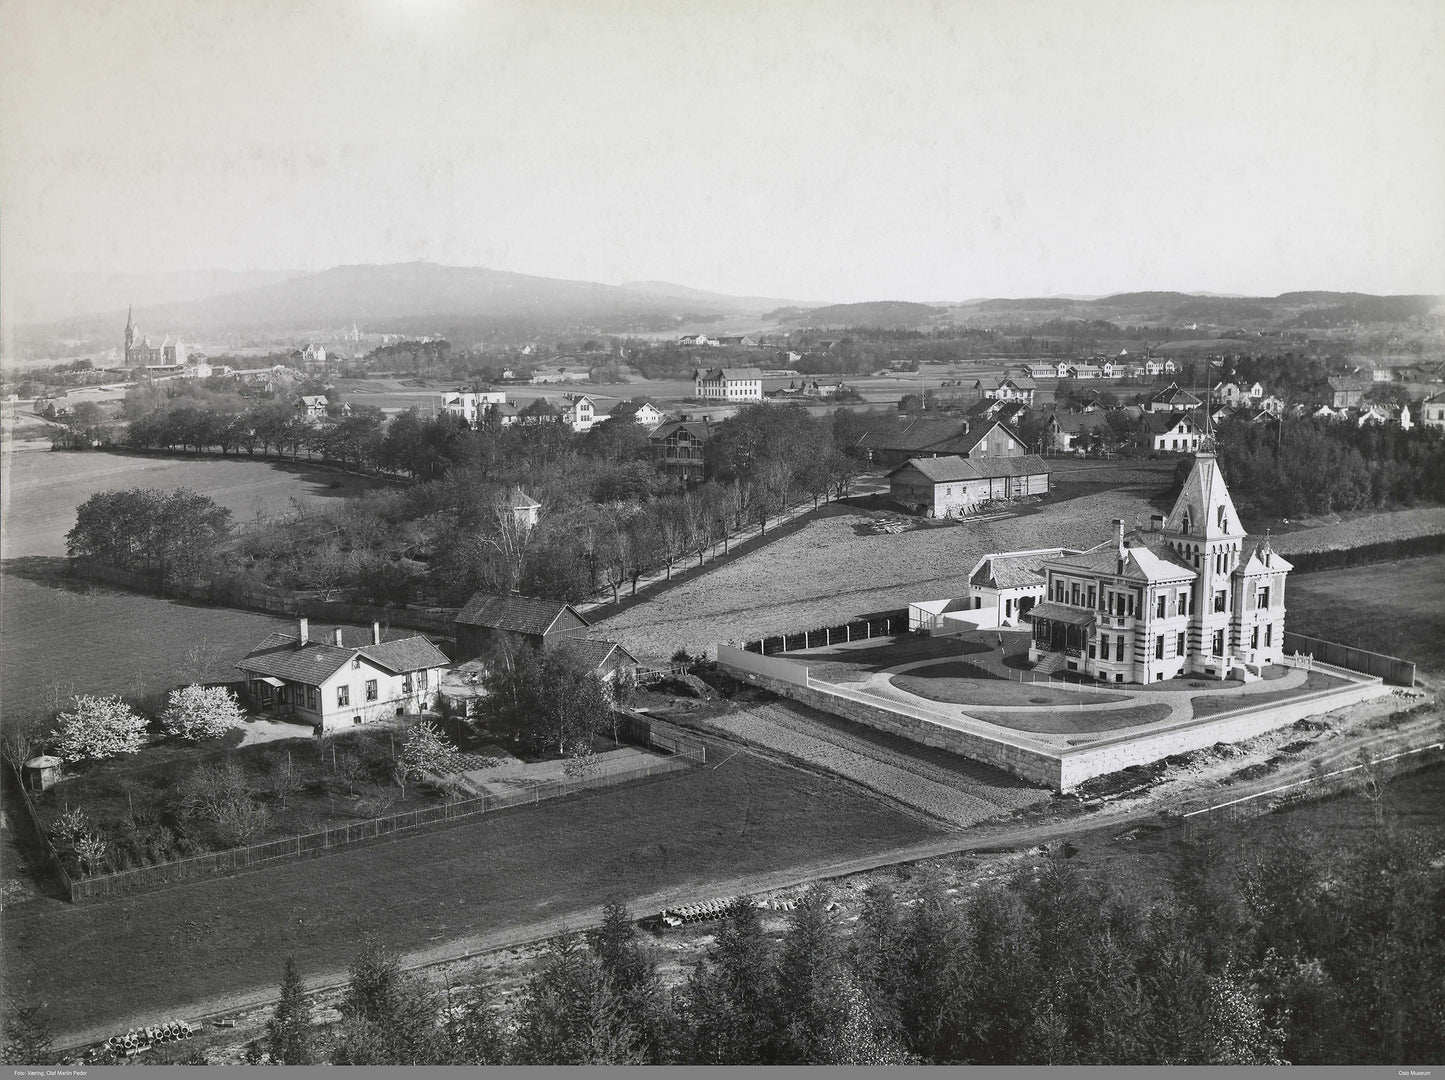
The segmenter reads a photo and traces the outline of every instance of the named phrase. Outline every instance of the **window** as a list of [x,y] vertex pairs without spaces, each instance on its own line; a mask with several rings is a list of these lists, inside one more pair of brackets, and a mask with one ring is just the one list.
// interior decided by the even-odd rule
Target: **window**
[[365,689],[365,697],[367,701],[376,701],[378,696],[378,684],[376,679],[366,680]]
[[1091,644],[1088,650],[1088,655],[1090,659],[1096,658],[1096,646]]
[[1262,610],[1270,607],[1270,589],[1267,585],[1259,588],[1257,595],[1257,608]]
[[1184,632],[1177,633],[1176,644],[1176,655],[1181,656],[1185,655],[1186,649],[1186,636]]
[[408,673],[403,675],[403,693],[411,693],[413,688],[413,682],[412,675]]
[[1257,625],[1252,628],[1251,635],[1251,648],[1258,648],[1259,642],[1259,627]]
[[428,686],[428,669],[421,669],[418,673],[419,685],[421,689],[425,690]]
[[1096,591],[1094,586],[1090,586],[1088,590],[1087,606],[1093,609],[1096,605]]
[[361,660],[359,656],[354,656],[351,662],[351,666],[352,670],[359,670],[361,667]]
[[1070,601],[1071,605],[1077,606],[1079,602],[1079,587],[1078,583],[1071,583],[1070,590]]
[[342,707],[349,706],[350,697],[349,692],[349,686],[339,686],[337,689],[337,706]]
[[1224,653],[1224,630],[1216,630],[1213,636],[1212,654],[1216,656],[1222,656]]
[[1227,609],[1227,593],[1224,589],[1215,592],[1214,601],[1214,612],[1225,612]]
[[268,683],[260,683],[260,697],[262,702],[266,704],[270,703],[272,699],[272,688]]
[[317,709],[319,696],[318,691],[316,687],[308,686],[306,695],[307,699],[307,707],[313,710]]
[[1272,641],[1272,624],[1265,624],[1265,644],[1267,647],[1271,645]]
[[1159,635],[1156,639],[1155,659],[1164,659],[1164,645],[1165,639],[1163,635]]
[[1165,617],[1166,611],[1167,598],[1164,594],[1160,594],[1157,598],[1157,606],[1156,617],[1161,618]]
[[1116,641],[1116,645],[1115,660],[1121,662],[1124,660],[1125,637],[1121,634]]

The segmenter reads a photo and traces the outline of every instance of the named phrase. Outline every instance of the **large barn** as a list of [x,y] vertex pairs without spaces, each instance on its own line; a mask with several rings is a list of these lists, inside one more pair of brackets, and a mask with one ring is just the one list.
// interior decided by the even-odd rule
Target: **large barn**
[[1012,499],[1030,495],[1046,495],[1049,491],[1049,471],[1043,459],[1035,454],[1015,457],[989,458],[937,457],[912,459],[888,473],[891,499],[911,512],[934,517],[956,516],[972,512],[985,502]]
[[585,641],[589,624],[572,606],[563,602],[522,596],[517,594],[505,595],[476,592],[457,615],[455,625],[459,661],[476,658],[492,651],[503,642],[512,647],[526,645],[536,648],[550,647],[566,640]]

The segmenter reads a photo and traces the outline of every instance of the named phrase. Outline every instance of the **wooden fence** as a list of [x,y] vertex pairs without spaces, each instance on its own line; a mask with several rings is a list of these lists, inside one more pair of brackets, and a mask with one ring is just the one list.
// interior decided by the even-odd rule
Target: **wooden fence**
[[648,777],[680,771],[705,762],[705,750],[699,745],[683,748],[663,761],[609,774],[566,780],[541,782],[532,788],[512,794],[452,800],[439,805],[262,843],[107,875],[71,880],[59,866],[62,883],[67,886],[73,903],[156,889],[200,878],[339,851],[350,846],[474,818],[496,810],[536,803],[576,792],[612,786]]
[[64,890],[73,896],[74,884],[59,854],[41,823],[40,817],[16,769],[6,760],[4,776],[7,783],[13,783],[20,796],[40,859],[54,875]]
[[1384,654],[1380,654],[1286,631],[1283,635],[1283,645],[1286,652],[1304,654],[1312,657],[1314,661],[1326,663],[1346,669],[1376,676],[1391,684],[1406,686],[1414,686],[1417,666],[1412,662]]
[[768,655],[903,633],[908,629],[908,609],[904,608],[873,615],[845,624],[777,635],[749,641],[742,647],[747,651]]

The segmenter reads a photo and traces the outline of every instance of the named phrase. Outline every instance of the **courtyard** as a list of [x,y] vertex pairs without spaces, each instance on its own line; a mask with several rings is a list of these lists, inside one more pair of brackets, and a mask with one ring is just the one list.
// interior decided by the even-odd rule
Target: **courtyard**
[[811,679],[868,695],[879,702],[936,715],[940,719],[978,720],[1055,746],[1072,746],[1098,738],[1125,735],[1159,725],[1176,725],[1297,699],[1351,685],[1350,680],[1330,672],[1276,665],[1266,668],[1262,680],[1246,683],[1199,675],[1150,684],[1103,684],[1076,673],[1037,674],[1028,663],[1028,630],[982,630],[946,637],[901,637],[880,641],[876,639],[780,654],[783,658],[807,665]]

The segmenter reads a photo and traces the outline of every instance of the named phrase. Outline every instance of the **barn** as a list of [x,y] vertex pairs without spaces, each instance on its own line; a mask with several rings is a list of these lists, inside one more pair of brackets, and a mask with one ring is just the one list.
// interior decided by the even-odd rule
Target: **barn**
[[490,653],[504,644],[513,648],[522,645],[538,648],[551,647],[563,641],[586,641],[589,623],[570,605],[563,602],[522,596],[518,594],[503,595],[478,592],[473,594],[456,618],[454,625],[458,649],[458,660],[463,661]]
[[1045,461],[1035,454],[1016,457],[987,458],[936,457],[911,459],[888,474],[891,499],[911,512],[933,517],[960,516],[974,511],[986,502],[1013,499],[1031,495],[1046,495],[1049,491],[1049,473]]

